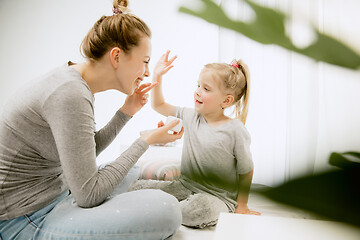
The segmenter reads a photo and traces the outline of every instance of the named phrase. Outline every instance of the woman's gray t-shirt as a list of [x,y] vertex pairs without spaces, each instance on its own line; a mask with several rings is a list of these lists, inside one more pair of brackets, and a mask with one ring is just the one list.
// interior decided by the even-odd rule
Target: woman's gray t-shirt
[[88,86],[77,71],[66,64],[45,75],[18,91],[6,105],[0,119],[0,220],[10,219],[33,212],[47,205],[69,188],[78,205],[84,207],[96,206],[105,200],[126,175],[128,171],[149,146],[145,141],[138,139],[119,157],[106,167],[99,170],[96,163],[96,156],[111,143],[122,128],[130,118],[119,110],[104,128],[96,132],[94,117],[94,98]]

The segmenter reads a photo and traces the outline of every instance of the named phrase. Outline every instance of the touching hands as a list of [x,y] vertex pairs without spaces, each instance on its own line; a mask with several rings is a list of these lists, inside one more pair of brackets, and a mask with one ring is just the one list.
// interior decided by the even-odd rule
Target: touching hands
[[174,62],[177,57],[178,56],[174,56],[170,59],[168,59],[169,57],[170,50],[167,50],[166,53],[163,54],[155,66],[154,71],[154,80],[156,77],[160,77],[165,74],[173,67],[172,63]]
[[127,97],[124,104],[121,108],[121,111],[126,114],[130,116],[132,116],[142,108],[148,101],[149,94],[148,93],[151,89],[155,87],[158,83],[144,83],[146,84],[142,84],[137,88],[135,89],[133,94],[128,96]]
[[179,133],[177,133],[169,134],[168,132],[179,123],[179,120],[175,120],[169,123],[170,124],[164,125],[159,123],[157,129],[152,129],[154,130],[147,131],[141,135],[141,138],[146,141],[149,145],[156,144],[165,144],[171,142],[173,142],[181,138],[184,132],[184,128],[183,127]]

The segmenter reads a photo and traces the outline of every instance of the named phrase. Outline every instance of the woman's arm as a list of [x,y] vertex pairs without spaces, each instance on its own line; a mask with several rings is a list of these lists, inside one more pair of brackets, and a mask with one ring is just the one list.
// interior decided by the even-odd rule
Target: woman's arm
[[135,141],[122,155],[99,171],[96,162],[96,148],[94,128],[94,119],[92,103],[90,94],[86,88],[79,85],[79,81],[71,85],[67,85],[57,89],[47,100],[43,108],[43,116],[49,125],[53,135],[64,176],[69,187],[77,203],[81,207],[93,207],[98,205],[106,199],[121,182],[131,168],[137,161],[142,154],[146,151],[150,144],[159,143],[165,143],[177,140],[182,137],[183,131],[178,134],[168,134],[168,131],[178,123],[175,121],[168,125],[161,128],[150,131],[146,136],[142,136]]
[[105,149],[109,146],[119,133],[121,130],[125,125],[131,118],[131,117],[124,113],[120,110],[118,110],[111,120],[102,128],[95,133],[96,151],[96,156],[97,156]]
[[130,119],[136,113],[147,103],[148,99],[148,92],[158,84],[145,83],[136,88],[133,94],[127,97],[123,106],[116,113],[114,117],[110,120],[106,126],[99,130],[95,133],[96,151],[96,156],[98,156],[115,138],[121,130]]
[[162,85],[161,87],[162,80],[162,76],[166,73],[173,67],[172,63],[176,58],[176,56],[172,57],[170,60],[168,59],[170,51],[168,50],[159,60],[154,69],[154,73],[152,82],[154,83],[158,83],[158,86],[155,87],[152,92],[151,96],[152,108],[159,113],[165,116],[174,116],[174,110],[175,112],[174,106],[167,103],[165,101],[162,91]]
[[253,170],[248,173],[243,175],[239,175],[239,187],[237,199],[237,206],[235,210],[235,213],[243,214],[258,215],[262,215],[259,212],[250,210],[247,205],[248,201],[248,198],[253,175]]

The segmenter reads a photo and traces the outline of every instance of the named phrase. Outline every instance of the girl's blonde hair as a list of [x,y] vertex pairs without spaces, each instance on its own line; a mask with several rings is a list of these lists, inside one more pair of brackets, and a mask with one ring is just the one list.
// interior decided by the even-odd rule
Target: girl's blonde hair
[[219,77],[223,80],[222,85],[224,88],[225,92],[229,92],[234,98],[235,110],[236,114],[236,118],[242,121],[245,126],[248,113],[248,109],[250,92],[250,80],[249,71],[247,66],[242,60],[238,60],[234,59],[231,64],[221,63],[213,63],[205,65],[205,68],[207,68],[215,70]]
[[84,57],[91,60],[98,60],[109,50],[114,47],[118,47],[126,53],[129,53],[132,48],[138,45],[142,37],[147,37],[151,38],[151,32],[148,26],[141,19],[134,15],[129,13],[127,0],[113,0],[113,16],[102,16],[94,25],[87,34],[81,44],[81,52]]

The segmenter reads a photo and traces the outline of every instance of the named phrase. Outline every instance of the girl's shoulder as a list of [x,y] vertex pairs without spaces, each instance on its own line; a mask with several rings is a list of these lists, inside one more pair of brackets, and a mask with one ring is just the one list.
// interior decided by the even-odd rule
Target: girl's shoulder
[[233,119],[229,122],[228,129],[228,130],[233,132],[235,134],[236,138],[243,138],[250,139],[250,134],[246,127],[241,120],[237,119]]
[[200,115],[195,110],[195,109],[188,107],[183,107],[175,106],[175,117],[180,118],[184,120],[194,119],[198,119]]

